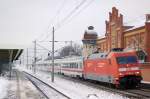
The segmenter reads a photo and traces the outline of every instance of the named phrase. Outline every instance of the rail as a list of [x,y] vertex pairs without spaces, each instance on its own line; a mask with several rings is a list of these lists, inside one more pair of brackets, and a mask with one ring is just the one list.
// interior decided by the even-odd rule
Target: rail
[[128,89],[124,90],[113,88],[114,87],[107,85],[109,84],[103,83],[105,84],[102,83],[89,80],[84,81],[86,80],[84,80],[67,77],[63,76],[61,76],[65,78],[63,79],[73,80],[71,81],[81,83],[88,86],[92,86],[92,87],[96,88],[109,92],[116,94],[116,93],[126,97],[128,97],[132,99],[150,99],[150,95],[149,92],[150,94],[150,89],[148,89],[143,86],[140,88],[132,89],[126,90]]
[[26,76],[33,84],[47,99],[51,99],[55,97],[55,99],[71,99],[71,98],[58,90],[48,84],[36,77],[26,72],[23,73],[26,75]]

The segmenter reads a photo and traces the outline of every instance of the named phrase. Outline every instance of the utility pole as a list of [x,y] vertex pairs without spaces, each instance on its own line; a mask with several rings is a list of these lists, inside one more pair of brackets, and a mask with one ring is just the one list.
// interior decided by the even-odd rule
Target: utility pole
[[54,28],[53,26],[52,37],[52,68],[51,81],[54,82]]
[[33,63],[34,68],[32,69],[34,69],[34,73],[36,73],[36,39],[34,42],[34,65]]
[[22,58],[22,63],[24,67],[24,54],[26,53],[23,53]]
[[10,74],[10,78],[11,80],[12,72],[12,62],[13,50],[9,50],[9,66]]
[[73,42],[71,39],[70,44],[72,48],[72,44]]
[[27,70],[28,68],[28,47],[27,50],[27,65],[26,63],[27,66]]

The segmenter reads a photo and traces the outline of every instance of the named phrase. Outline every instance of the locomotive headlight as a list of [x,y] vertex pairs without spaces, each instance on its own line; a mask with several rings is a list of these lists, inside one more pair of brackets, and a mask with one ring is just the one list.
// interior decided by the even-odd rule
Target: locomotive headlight
[[119,80],[118,76],[117,78],[116,76],[115,80]]
[[123,73],[119,73],[119,75],[123,75]]
[[140,74],[140,72],[136,72],[136,74]]

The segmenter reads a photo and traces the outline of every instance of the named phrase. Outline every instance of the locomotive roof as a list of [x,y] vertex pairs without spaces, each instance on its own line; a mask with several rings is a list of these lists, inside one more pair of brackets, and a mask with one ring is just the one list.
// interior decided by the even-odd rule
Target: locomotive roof
[[90,54],[92,55],[88,56],[88,59],[94,59],[99,58],[103,58],[103,59],[107,57],[108,53],[93,53],[95,54]]

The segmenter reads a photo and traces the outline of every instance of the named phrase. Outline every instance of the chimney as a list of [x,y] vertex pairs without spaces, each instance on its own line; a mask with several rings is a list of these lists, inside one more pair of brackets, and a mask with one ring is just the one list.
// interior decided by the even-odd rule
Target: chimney
[[150,14],[146,14],[146,22],[150,22]]

